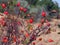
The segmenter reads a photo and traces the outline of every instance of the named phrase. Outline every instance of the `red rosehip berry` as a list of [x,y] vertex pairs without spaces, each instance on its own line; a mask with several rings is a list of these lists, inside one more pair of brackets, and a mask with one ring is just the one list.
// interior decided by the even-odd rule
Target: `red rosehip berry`
[[26,32],[25,36],[28,37],[29,37],[29,34]]
[[20,6],[20,2],[18,2],[17,4],[18,8]]
[[46,14],[43,10],[42,15],[44,18],[46,15]]
[[27,9],[25,7],[23,11],[24,11],[25,14],[27,11]]
[[48,42],[55,42],[51,39],[49,39]]
[[30,19],[29,22],[32,23],[33,23],[33,19]]
[[23,11],[25,9],[22,7],[20,7],[20,10]]
[[2,8],[6,8],[6,6],[3,2],[2,7]]
[[6,37],[4,37],[3,40],[3,42],[6,42],[4,43],[8,42],[8,38]]
[[33,45],[37,44],[34,42],[33,42]]
[[39,38],[39,41],[43,40],[41,39],[43,38]]
[[8,12],[6,11],[4,11],[4,14],[8,15]]

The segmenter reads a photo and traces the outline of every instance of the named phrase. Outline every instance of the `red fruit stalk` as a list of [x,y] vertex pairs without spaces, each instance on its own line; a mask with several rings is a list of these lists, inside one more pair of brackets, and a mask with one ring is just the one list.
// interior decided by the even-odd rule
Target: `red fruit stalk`
[[19,21],[16,23],[19,25],[21,25],[21,22]]
[[13,42],[16,42],[16,36],[13,36]]
[[38,28],[42,26],[42,24],[38,24]]
[[45,18],[41,19],[41,23],[44,23],[44,19]]
[[50,26],[50,25],[49,21],[46,25],[49,26]]

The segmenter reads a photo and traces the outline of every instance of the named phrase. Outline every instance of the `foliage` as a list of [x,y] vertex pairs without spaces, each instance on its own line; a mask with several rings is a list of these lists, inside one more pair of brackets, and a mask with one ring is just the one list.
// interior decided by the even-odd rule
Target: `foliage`
[[[19,13],[19,10],[20,8],[16,7],[16,5],[17,3],[20,2],[20,6],[22,6],[22,7],[27,8],[28,11],[27,11],[27,13],[23,13],[23,12],[19,14],[22,14],[23,17],[23,15],[26,16],[26,14],[28,14],[28,13],[37,13],[33,15],[37,15],[39,17],[38,15],[41,15],[42,10],[46,11],[47,13],[50,12],[51,10],[56,10],[59,11],[59,7],[57,2],[54,2],[52,0],[8,0],[8,1],[5,1],[5,3],[7,5],[7,10],[9,13],[14,13],[15,14]],[[0,5],[0,12],[3,12],[6,11],[6,9],[2,9],[1,5]],[[4,3],[1,1],[1,3]],[[23,14],[22,13],[23,13]],[[32,15],[32,14],[31,15]]]
[[[32,6],[37,6],[37,5],[41,6],[46,7],[48,11],[53,10],[53,9],[58,10],[59,9],[58,4],[56,1],[55,3],[51,0],[32,0],[34,1],[30,0],[27,0],[29,4],[34,5]],[[36,1],[36,2],[35,3],[35,1]]]

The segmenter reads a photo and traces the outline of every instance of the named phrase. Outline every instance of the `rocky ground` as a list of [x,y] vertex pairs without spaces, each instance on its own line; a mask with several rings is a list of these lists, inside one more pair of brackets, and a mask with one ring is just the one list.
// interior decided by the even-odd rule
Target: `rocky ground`
[[[48,34],[42,34],[41,36],[37,37],[37,39],[31,43],[35,42],[36,43],[36,45],[60,45],[60,34],[57,33],[60,32],[60,28],[57,26],[57,24],[59,24],[60,20],[54,19],[52,20],[52,22],[50,22],[52,24],[52,27],[51,27],[51,33]],[[53,41],[49,41],[49,40],[53,40]],[[41,37],[42,39],[40,39]],[[55,24],[56,24],[56,25]],[[40,39],[40,40],[39,39]]]
[[[27,26],[28,25],[28,21],[25,20],[25,19],[18,18],[14,16],[15,17],[11,16],[10,18],[12,18],[9,20],[8,18],[6,20],[8,19],[8,22],[5,23],[8,24],[8,25],[4,27],[4,26],[2,26],[2,23],[0,24],[1,25],[1,27],[0,27],[0,43],[2,45],[1,43],[3,38],[7,36],[8,33],[7,31],[8,31],[8,29],[11,30],[12,33],[9,34],[14,34],[12,36],[14,36],[15,35],[16,37],[20,37],[16,39],[17,40],[18,39],[20,41],[21,40],[21,42],[19,43],[19,45],[23,45],[21,42],[24,42],[25,44],[24,45],[60,45],[60,28],[58,27],[58,24],[60,24],[60,19],[52,19],[52,21],[48,23],[50,23],[50,27],[49,26],[47,26],[47,29],[44,30],[47,30],[48,29],[48,27],[50,28],[50,32],[47,35],[45,31],[42,31],[40,32],[38,31],[39,32],[38,35],[40,34],[41,35],[36,37],[36,39],[29,44],[25,43],[27,38],[28,43],[29,41],[30,34],[34,34],[29,32],[34,32],[33,29],[36,29],[37,28],[38,24],[40,24],[40,22],[39,23],[38,22],[37,23],[32,23],[32,24],[30,24],[30,29],[27,29],[28,26]],[[14,22],[14,20],[12,21],[12,23],[9,22],[10,20],[14,18],[14,19],[17,19],[18,23],[17,23],[18,24],[18,29],[16,23]],[[17,41],[14,42],[14,43],[10,43],[10,45],[18,45],[18,44],[16,44]],[[13,29],[11,28],[11,25],[9,25],[13,23],[13,25],[15,25],[15,26],[13,26]],[[46,26],[46,23],[44,23],[44,25],[42,27],[45,27]],[[15,35],[15,32],[16,34],[19,34],[18,36]],[[24,39],[24,35],[26,39]],[[19,23],[20,20],[21,24]],[[9,44],[6,44],[6,45],[9,45]],[[4,20],[2,20],[4,22]],[[8,26],[10,26],[9,28]],[[20,32],[18,33],[18,31]],[[23,31],[23,33],[21,31]],[[27,33],[27,35],[25,35]],[[21,24],[23,24],[21,25]],[[33,25],[31,26],[31,25]],[[32,28],[32,27],[34,27]],[[29,35],[28,34],[29,33]],[[26,37],[26,36],[28,36]],[[5,17],[4,17],[5,18]],[[1,21],[1,20],[0,20]],[[35,30],[36,31],[36,30]],[[20,34],[19,33],[20,33]],[[33,35],[32,35],[33,36]],[[9,37],[10,38],[10,37]],[[15,40],[15,39],[14,39]],[[11,40],[12,41],[12,40]]]
[[[60,31],[60,29],[57,25],[59,24],[60,20],[54,19],[53,18],[52,22],[50,22],[52,26],[51,27],[51,33],[47,34],[43,34],[40,36],[36,38],[37,39],[33,41],[30,45],[60,45],[60,34],[58,34]],[[38,23],[34,26],[36,27]],[[19,44],[22,45],[24,44]],[[40,31],[40,33],[41,33],[41,32]],[[15,44],[14,43],[14,45],[15,45]]]

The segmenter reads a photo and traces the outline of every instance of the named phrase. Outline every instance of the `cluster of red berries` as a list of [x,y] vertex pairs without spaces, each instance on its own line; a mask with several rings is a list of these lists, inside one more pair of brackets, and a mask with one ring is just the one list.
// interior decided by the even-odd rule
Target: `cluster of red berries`
[[[24,13],[27,12],[27,9],[23,7],[20,7],[20,11],[23,11]],[[4,10],[7,6],[5,5],[7,4],[2,3],[1,5]],[[5,12],[3,13],[7,15],[8,13],[8,11],[3,11]],[[17,5],[18,8],[20,5],[19,1],[16,5]]]

